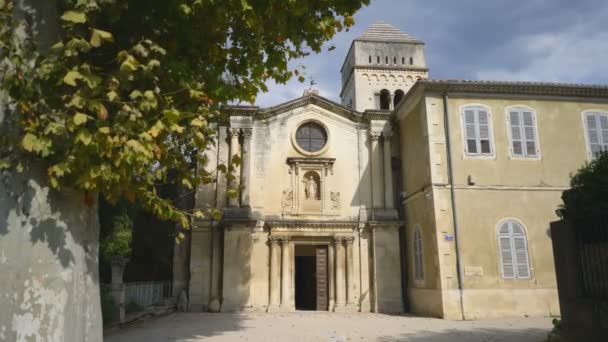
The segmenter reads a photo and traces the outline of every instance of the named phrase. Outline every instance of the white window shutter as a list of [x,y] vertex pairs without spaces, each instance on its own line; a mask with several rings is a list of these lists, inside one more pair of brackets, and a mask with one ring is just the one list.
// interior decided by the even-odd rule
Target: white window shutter
[[510,119],[511,139],[512,140],[511,145],[513,156],[523,156],[524,152],[523,147],[523,141],[521,123],[519,112],[515,111],[511,111],[509,117],[510,115]]
[[530,274],[527,249],[525,236],[513,236],[513,241],[515,260],[517,266],[516,270],[517,278],[530,278]]
[[537,145],[535,133],[535,123],[534,114],[528,111],[524,111],[522,114],[523,124],[524,136],[526,143],[526,156],[537,156]]
[[586,113],[586,125],[589,143],[589,151],[591,158],[595,158],[595,157],[600,150],[601,149],[600,144],[600,137],[598,133],[598,125],[596,113]]
[[515,276],[514,272],[513,257],[510,238],[507,236],[499,236],[499,244],[501,260],[501,263],[503,278],[511,279]]
[[465,147],[465,151],[469,153],[478,153],[479,150],[477,145],[478,137],[477,133],[476,124],[475,111],[471,109],[467,109],[464,111],[465,133],[465,140],[466,142]]

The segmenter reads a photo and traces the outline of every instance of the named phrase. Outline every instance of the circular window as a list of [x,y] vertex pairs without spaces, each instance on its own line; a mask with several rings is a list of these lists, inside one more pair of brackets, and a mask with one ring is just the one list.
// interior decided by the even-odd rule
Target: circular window
[[296,142],[300,148],[307,152],[311,152],[312,153],[320,151],[326,145],[327,141],[327,133],[323,127],[319,124],[314,122],[307,122],[302,125],[297,129],[295,137]]

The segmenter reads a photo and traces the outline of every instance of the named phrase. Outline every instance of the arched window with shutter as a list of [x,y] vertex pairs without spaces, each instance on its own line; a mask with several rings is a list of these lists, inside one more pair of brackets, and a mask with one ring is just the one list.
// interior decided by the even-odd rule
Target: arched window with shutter
[[524,228],[519,222],[509,219],[499,223],[497,227],[497,238],[501,272],[504,279],[527,279],[531,277],[526,235]]
[[414,280],[424,280],[424,260],[423,247],[422,234],[421,229],[419,225],[414,225],[413,241],[414,263]]

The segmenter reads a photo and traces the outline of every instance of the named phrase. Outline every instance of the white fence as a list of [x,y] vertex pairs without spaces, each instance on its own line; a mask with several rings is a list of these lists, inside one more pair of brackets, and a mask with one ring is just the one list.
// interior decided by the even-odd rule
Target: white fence
[[125,305],[133,302],[143,307],[162,303],[164,299],[171,296],[171,290],[172,284],[169,280],[164,282],[138,282],[126,283],[124,284],[125,294]]

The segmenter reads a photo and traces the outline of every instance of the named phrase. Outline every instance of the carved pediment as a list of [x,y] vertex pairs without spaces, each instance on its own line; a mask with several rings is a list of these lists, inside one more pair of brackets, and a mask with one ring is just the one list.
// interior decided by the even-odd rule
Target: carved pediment
[[302,166],[309,167],[319,167],[324,170],[324,174],[327,176],[330,172],[333,176],[333,166],[335,162],[335,158],[313,158],[295,157],[287,158],[287,164],[290,165],[290,175],[293,171],[297,176],[299,173],[299,171]]

